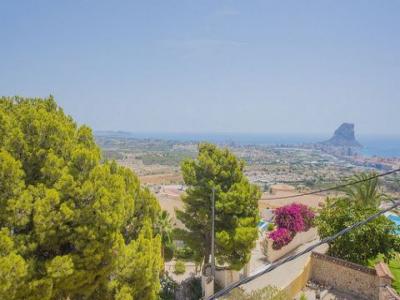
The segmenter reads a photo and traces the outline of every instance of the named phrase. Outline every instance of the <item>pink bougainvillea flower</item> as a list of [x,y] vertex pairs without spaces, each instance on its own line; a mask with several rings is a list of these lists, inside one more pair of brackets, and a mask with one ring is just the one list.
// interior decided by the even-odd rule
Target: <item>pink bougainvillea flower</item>
[[275,231],[271,232],[268,236],[273,242],[272,247],[276,250],[281,248],[289,243],[294,237],[296,233],[309,230],[313,223],[315,215],[313,211],[305,205],[301,204],[294,203],[276,209],[274,213],[275,213],[275,222],[278,227]]
[[294,204],[287,205],[276,209],[275,214],[275,222],[278,227],[285,228],[296,233],[303,231],[307,231],[311,227],[314,217],[314,213],[306,206],[302,204],[292,203]]
[[276,250],[280,249],[287,244],[293,239],[294,233],[285,228],[279,228],[274,231],[270,233],[269,233],[268,237],[273,240],[272,248]]

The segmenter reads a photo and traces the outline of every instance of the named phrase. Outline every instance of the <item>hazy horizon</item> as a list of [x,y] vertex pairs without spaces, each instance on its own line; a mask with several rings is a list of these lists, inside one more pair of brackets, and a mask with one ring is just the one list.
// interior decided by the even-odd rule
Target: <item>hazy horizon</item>
[[[297,131],[289,132],[239,132],[203,131],[141,131],[117,130],[97,130],[93,128],[93,133],[120,133],[144,135],[219,135],[223,136],[236,135],[251,135],[258,136],[267,135],[274,136],[278,135],[287,136],[298,136],[321,137],[329,137],[333,136],[334,131],[337,127],[330,132],[314,132],[310,133],[306,132],[295,132]],[[365,138],[372,137],[391,137],[395,138],[400,137],[400,133],[394,133],[390,134],[384,133],[364,133],[360,134],[355,131],[356,138],[359,137]]]
[[[187,133],[145,132],[106,131],[95,131],[96,137],[108,137],[112,136],[116,138],[130,138],[142,140],[159,140],[181,142],[209,142],[219,144],[228,144],[233,143],[244,146],[249,145],[269,146],[286,145],[294,146],[299,145],[319,143],[327,140],[331,137],[333,133],[329,134],[280,133],[203,133]],[[361,153],[367,156],[396,157],[400,156],[400,135],[368,135],[363,134],[359,135],[356,132],[356,138],[362,146]]]
[[56,2],[47,0],[33,2],[5,1],[0,3],[2,14],[0,61],[3,71],[0,77],[0,96],[14,96],[46,97],[52,94],[63,109],[81,124],[87,124],[96,131],[159,132],[175,133],[184,132],[210,133],[287,134],[295,133],[331,135],[342,122],[355,123],[357,135],[398,135],[400,126],[400,38],[400,1],[371,2],[359,1],[288,1],[280,2],[258,1],[251,2],[227,1],[124,1],[114,2],[89,0]]

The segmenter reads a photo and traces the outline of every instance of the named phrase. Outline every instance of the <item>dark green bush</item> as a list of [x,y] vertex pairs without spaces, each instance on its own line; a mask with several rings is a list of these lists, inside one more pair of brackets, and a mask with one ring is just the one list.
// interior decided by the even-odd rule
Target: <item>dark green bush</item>
[[174,255],[175,249],[174,245],[171,243],[172,244],[167,244],[164,249],[164,260],[167,261],[171,261]]
[[183,292],[184,299],[193,300],[198,300],[202,298],[202,296],[201,279],[196,277],[190,277],[182,282],[181,285],[184,292],[184,294]]
[[173,280],[170,276],[166,275],[164,275],[164,276],[160,278],[160,287],[161,285],[160,294],[160,300],[174,300],[175,298],[175,291],[178,285],[176,281]]

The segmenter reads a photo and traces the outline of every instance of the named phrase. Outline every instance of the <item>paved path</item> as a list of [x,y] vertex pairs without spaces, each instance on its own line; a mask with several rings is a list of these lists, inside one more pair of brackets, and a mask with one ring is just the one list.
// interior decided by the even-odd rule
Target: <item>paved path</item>
[[195,263],[191,262],[184,262],[185,264],[185,273],[181,274],[176,274],[174,273],[176,260],[172,260],[174,261],[165,262],[164,266],[165,266],[164,270],[166,271],[170,277],[179,283],[180,283],[184,280],[193,276],[198,275],[195,271]]
[[[300,274],[304,267],[311,254],[310,252],[292,261],[287,263],[268,273],[261,276],[246,284],[241,287],[248,292],[255,290],[260,289],[269,285],[277,287],[280,289],[284,289],[286,287]],[[263,260],[260,257],[260,252],[256,252],[261,250],[256,248],[255,250],[255,255],[252,259],[250,263],[250,273],[252,274],[259,270],[263,268],[263,266],[259,263]],[[287,255],[291,255],[300,252],[318,241],[313,241],[302,245],[298,248],[292,252]],[[327,248],[327,245],[322,245],[313,251],[320,252],[325,252]],[[264,267],[268,265],[269,263],[265,261]]]

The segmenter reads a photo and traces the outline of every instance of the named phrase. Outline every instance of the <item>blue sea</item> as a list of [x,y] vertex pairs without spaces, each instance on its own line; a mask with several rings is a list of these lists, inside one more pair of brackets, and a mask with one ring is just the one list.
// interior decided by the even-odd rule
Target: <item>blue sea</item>
[[[320,142],[330,138],[331,134],[308,135],[306,134],[266,134],[226,133],[138,133],[114,132],[118,135],[134,138],[144,138],[159,139],[181,141],[207,141],[217,143],[234,143],[240,145],[261,145],[265,146],[280,145],[296,145]],[[391,157],[400,157],[400,136],[393,136],[361,135],[356,138],[363,146],[361,151],[363,155],[368,156]]]
[[362,153],[367,156],[393,157],[400,157],[400,137],[388,136],[360,136],[359,141],[363,146]]

